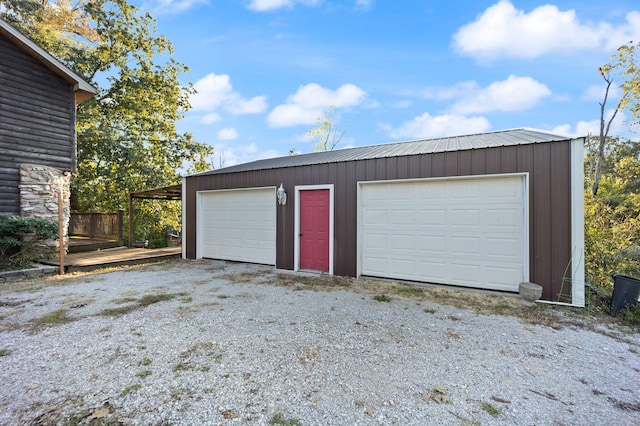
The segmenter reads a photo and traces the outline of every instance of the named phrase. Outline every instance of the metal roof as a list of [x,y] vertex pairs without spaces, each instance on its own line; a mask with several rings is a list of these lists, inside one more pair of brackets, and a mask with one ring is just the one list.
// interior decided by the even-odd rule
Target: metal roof
[[520,128],[486,133],[403,142],[333,150],[258,160],[192,175],[197,176],[222,174],[280,168],[372,159],[434,153],[496,147],[571,140],[570,136],[556,134],[534,129]]
[[179,184],[165,187],[141,191],[131,192],[130,194],[130,198],[147,199],[172,200],[182,200],[182,186],[183,185]]
[[76,93],[76,105],[91,98],[97,94],[97,90],[76,73],[58,60],[34,42],[4,20],[0,18],[0,35],[2,35],[21,48],[28,54],[43,64],[66,81],[74,85],[74,90]]

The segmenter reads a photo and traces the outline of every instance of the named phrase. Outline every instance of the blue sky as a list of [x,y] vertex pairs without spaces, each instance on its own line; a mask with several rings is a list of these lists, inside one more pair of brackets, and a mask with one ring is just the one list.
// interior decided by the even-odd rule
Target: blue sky
[[[581,136],[598,132],[599,107],[605,84],[596,70],[610,59],[619,45],[640,39],[640,5],[635,1],[619,0],[608,2],[587,0],[554,2],[505,0],[482,1],[414,0],[135,0],[131,3],[158,19],[158,31],[174,43],[175,58],[191,68],[181,80],[193,83],[199,92],[190,99],[193,107],[179,124],[179,130],[192,132],[197,140],[215,146],[215,168],[263,158],[285,155],[294,147],[298,152],[311,152],[314,148],[308,133],[322,113],[334,105],[334,122],[339,131],[346,130],[338,148],[474,133],[520,127],[528,127]],[[629,132],[622,114],[611,132],[615,135]]]

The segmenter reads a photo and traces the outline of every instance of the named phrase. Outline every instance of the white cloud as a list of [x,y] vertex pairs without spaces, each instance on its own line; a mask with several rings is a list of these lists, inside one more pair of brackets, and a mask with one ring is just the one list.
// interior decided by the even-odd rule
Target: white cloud
[[[600,128],[600,120],[598,119],[587,121],[578,121],[575,125],[567,124],[558,125],[551,130],[554,132],[562,133],[577,137],[583,137],[589,134],[593,136],[599,136]],[[615,135],[624,135],[628,133],[628,130],[625,125],[625,116],[623,112],[619,112],[612,123],[609,133],[610,136]],[[605,119],[609,119],[615,110],[611,109],[606,111]]]
[[590,121],[580,121],[574,126],[567,124],[556,126],[550,130],[553,133],[575,137],[582,137],[588,135],[588,134],[595,135],[599,134],[599,120],[594,120]]
[[372,7],[373,1],[374,0],[356,0],[355,2],[355,6],[356,10],[362,10],[366,11],[370,9]]
[[609,28],[608,30],[606,42],[606,49],[611,51],[616,49],[622,45],[630,42],[631,41],[638,42],[640,39],[640,12],[636,11],[626,14],[626,25],[622,25],[617,28]]
[[444,101],[459,98],[466,96],[469,92],[478,90],[478,84],[474,81],[466,81],[457,83],[450,87],[446,88],[426,88],[421,92],[421,96],[426,99],[430,99]]
[[428,113],[424,114],[404,123],[397,129],[388,128],[388,133],[391,138],[398,139],[410,139],[433,138],[478,133],[485,132],[491,129],[491,125],[486,118],[478,116],[472,117],[451,114],[432,116]]
[[522,77],[510,75],[506,80],[495,82],[484,88],[477,88],[473,89],[469,86],[465,94],[465,98],[454,104],[451,110],[458,114],[462,115],[500,111],[520,111],[529,109],[535,106],[541,99],[550,95],[551,93],[547,86],[529,77]]
[[[602,102],[604,98],[606,89],[606,85],[603,81],[603,84],[599,85],[593,85],[587,88],[580,98],[584,100]],[[618,86],[612,85],[610,88],[607,103],[619,99],[621,95],[621,91]]]
[[259,12],[264,12],[271,11],[283,8],[291,8],[297,4],[301,4],[307,6],[314,6],[318,4],[320,0],[251,0],[248,6],[249,9]]
[[257,114],[265,111],[267,107],[266,96],[257,96],[249,99],[245,98],[233,89],[228,75],[218,75],[211,73],[194,83],[194,87],[197,93],[191,96],[190,99],[193,111],[210,112],[201,121],[207,123],[218,121],[220,118],[216,110],[223,109],[235,115],[246,114]]
[[533,107],[543,98],[552,94],[547,86],[529,77],[511,75],[505,80],[495,82],[484,88],[474,81],[466,81],[457,83],[450,87],[440,88],[426,88],[420,92],[420,96],[426,99],[441,101],[457,101],[449,110],[455,114],[464,115],[500,111],[516,111],[525,110]]
[[300,86],[297,92],[287,98],[287,103],[278,106],[272,110],[268,117],[268,122],[271,127],[290,127],[305,124],[313,124],[322,113],[330,107],[342,108],[360,105],[366,99],[366,92],[352,84],[347,84],[343,85],[336,90],[326,89],[315,83],[311,83],[304,86]]
[[143,3],[142,8],[144,10],[150,10],[155,15],[159,15],[174,14],[186,11],[199,4],[208,4],[210,0],[153,0]]
[[219,130],[217,134],[218,139],[223,140],[234,140],[238,138],[238,133],[236,129],[234,128],[226,128]]
[[211,113],[207,114],[200,118],[200,122],[204,123],[205,124],[211,124],[219,121],[221,118],[219,114],[214,112],[215,113]]
[[272,149],[262,150],[254,143],[247,145],[230,146],[223,144],[216,144],[214,147],[214,157],[213,164],[215,168],[227,167],[261,159],[272,158],[287,155]]
[[461,27],[453,37],[453,45],[460,53],[479,59],[493,59],[501,57],[534,58],[551,53],[581,50],[604,49],[610,50],[632,40],[637,40],[640,35],[640,13],[635,11],[628,14],[625,23],[614,28],[612,24],[604,22],[596,23],[580,21],[574,10],[560,11],[557,6],[549,4],[537,7],[528,13],[518,9],[508,0],[502,0],[488,8],[473,22]]

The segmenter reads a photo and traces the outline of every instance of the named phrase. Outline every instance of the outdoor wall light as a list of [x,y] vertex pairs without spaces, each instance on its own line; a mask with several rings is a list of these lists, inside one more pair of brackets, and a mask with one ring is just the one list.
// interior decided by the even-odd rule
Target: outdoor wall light
[[278,203],[278,204],[283,205],[285,205],[286,204],[287,196],[283,187],[283,186],[282,182],[280,186],[277,190],[276,195]]

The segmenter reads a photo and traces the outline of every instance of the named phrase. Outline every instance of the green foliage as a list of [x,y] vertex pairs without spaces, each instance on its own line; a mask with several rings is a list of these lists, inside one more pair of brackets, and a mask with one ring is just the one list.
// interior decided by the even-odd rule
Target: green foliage
[[621,310],[618,314],[618,316],[627,322],[634,324],[640,324],[640,304],[637,304],[633,306],[628,306]]
[[491,404],[490,403],[482,402],[481,405],[482,410],[483,410],[493,417],[498,417],[502,411],[498,408],[497,408]]
[[58,225],[54,222],[47,219],[36,217],[24,217],[12,214],[0,214],[0,269],[14,269],[29,266],[35,260],[48,254],[49,249],[42,244],[44,240],[57,239],[58,235]]
[[[640,266],[638,252],[640,240],[640,143],[610,139],[602,163],[602,175],[597,196],[592,196],[591,191],[585,190],[585,251],[586,269],[592,284],[608,293],[613,289],[612,273],[640,276]],[[587,170],[586,187],[590,186],[590,176]]]
[[634,120],[633,124],[640,124],[640,42],[635,43],[631,42],[621,46],[617,49],[617,53],[614,55],[612,63],[605,67],[616,70],[621,82],[620,87],[622,90],[623,95],[621,107],[629,111]]
[[[79,211],[111,211],[128,208],[128,196],[130,192],[172,185],[180,182],[180,170],[203,171],[210,167],[206,158],[214,152],[209,145],[195,141],[190,133],[177,133],[176,123],[190,107],[189,97],[194,91],[191,84],[182,87],[178,78],[189,69],[173,59],[173,46],[164,36],[155,34],[156,23],[149,13],[142,14],[125,0],[82,0],[73,4],[68,0],[45,2],[33,0],[0,0],[0,16],[8,20],[35,41],[98,88],[98,96],[79,105],[77,111],[77,134],[78,176],[72,183],[72,209]],[[149,201],[136,204],[135,238],[156,239],[166,233],[167,227],[179,228],[180,206],[166,206],[169,202]]]
[[373,300],[380,302],[390,302],[392,299],[388,296],[383,294],[381,295],[377,295],[373,296]]
[[290,418],[286,417],[283,413],[277,411],[269,420],[269,424],[272,425],[296,426],[301,426],[302,424],[299,419],[295,418]]

